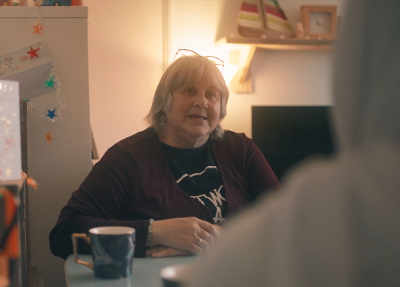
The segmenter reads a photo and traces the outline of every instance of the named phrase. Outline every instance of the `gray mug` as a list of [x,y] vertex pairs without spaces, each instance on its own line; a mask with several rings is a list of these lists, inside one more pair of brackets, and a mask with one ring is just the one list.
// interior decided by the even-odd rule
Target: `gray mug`
[[[76,233],[72,235],[73,246],[75,261],[76,263],[84,265],[90,268],[94,271],[94,275],[99,278],[124,278],[129,277],[132,273],[132,266],[134,253],[135,237],[135,229],[128,227],[109,226],[105,227],[100,227],[89,229],[89,235]],[[91,247],[91,252],[93,264],[78,259],[77,248],[77,238],[83,238]]]

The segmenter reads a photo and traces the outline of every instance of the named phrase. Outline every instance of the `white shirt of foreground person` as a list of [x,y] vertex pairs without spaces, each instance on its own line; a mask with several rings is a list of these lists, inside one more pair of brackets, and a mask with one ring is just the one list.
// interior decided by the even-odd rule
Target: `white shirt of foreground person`
[[291,172],[279,193],[262,199],[253,207],[230,221],[219,241],[203,255],[191,270],[191,280],[187,287],[255,287],[259,286],[278,287],[300,286],[305,287],[337,287],[400,286],[400,32],[400,0],[350,0],[336,53],[335,66],[333,122],[336,130],[338,153],[332,158],[304,163]]

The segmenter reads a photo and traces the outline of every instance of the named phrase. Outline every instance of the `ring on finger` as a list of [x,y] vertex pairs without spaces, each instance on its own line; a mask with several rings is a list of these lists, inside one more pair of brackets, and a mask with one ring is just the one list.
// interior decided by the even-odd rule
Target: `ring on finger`
[[203,241],[203,239],[201,237],[200,239],[197,243],[198,247]]

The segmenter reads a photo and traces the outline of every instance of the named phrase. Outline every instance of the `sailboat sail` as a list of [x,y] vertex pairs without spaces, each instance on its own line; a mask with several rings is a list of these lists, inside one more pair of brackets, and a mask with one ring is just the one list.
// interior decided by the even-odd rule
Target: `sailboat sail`
[[262,11],[260,5],[260,0],[243,0],[239,11],[238,20],[238,31],[240,35],[247,37],[256,37],[260,36],[265,33],[265,25],[263,19]]
[[266,16],[267,29],[276,31],[289,36],[294,37],[295,35],[294,31],[284,12],[280,6],[277,0],[263,0],[264,7],[264,11]]
[[290,23],[284,12],[280,6],[277,0],[243,0],[238,15],[238,31],[241,36],[248,37],[259,37],[264,35],[268,38],[279,38],[283,36],[288,37],[294,37],[295,35]]

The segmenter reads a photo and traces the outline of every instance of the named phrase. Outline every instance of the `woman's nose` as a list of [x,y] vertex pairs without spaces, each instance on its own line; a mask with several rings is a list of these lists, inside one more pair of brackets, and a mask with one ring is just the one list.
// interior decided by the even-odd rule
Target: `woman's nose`
[[207,108],[208,106],[208,100],[205,92],[199,92],[196,96],[194,100],[193,106],[199,106],[201,108]]

